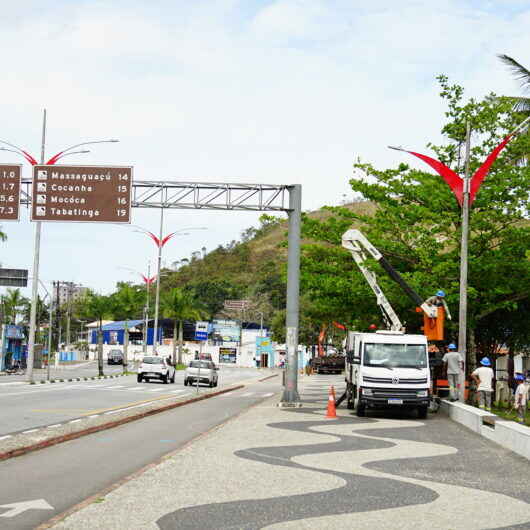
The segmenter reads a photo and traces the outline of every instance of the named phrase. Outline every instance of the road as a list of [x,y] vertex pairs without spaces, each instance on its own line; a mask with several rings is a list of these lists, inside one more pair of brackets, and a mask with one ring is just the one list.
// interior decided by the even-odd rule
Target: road
[[460,426],[439,412],[419,421],[414,415],[400,412],[372,413],[362,419],[341,406],[336,420],[325,419],[327,391],[332,383],[340,391],[344,383],[339,376],[313,376],[301,378],[300,391],[303,408],[281,409],[276,406],[277,398],[272,398],[234,418],[220,429],[212,431],[110,492],[106,492],[58,525],[56,530],[141,530],[148,528],[163,530],[241,529],[256,530],[264,528],[278,530],[320,529],[441,530],[517,529],[530,528],[530,462]]
[[[70,421],[97,414],[103,414],[141,402],[175,396],[182,397],[196,394],[196,388],[183,385],[184,371],[177,371],[175,384],[164,384],[160,382],[137,383],[136,376],[126,376],[118,378],[82,382],[58,383],[44,385],[12,384],[0,384],[0,405],[2,412],[2,420],[0,424],[0,437]],[[242,381],[256,379],[263,376],[263,372],[250,368],[238,368],[220,367],[218,389],[236,384]],[[198,392],[204,392],[207,387],[200,386]]]
[[[269,397],[280,390],[280,382],[278,377],[262,382],[257,381],[258,376],[263,377],[263,373],[253,369],[255,382],[245,388],[139,420],[116,428],[91,435],[19,457],[0,463],[0,526],[3,530],[32,528],[157,459],[244,410],[253,404]],[[225,387],[229,379],[234,383],[248,377],[249,373],[245,369],[220,370]],[[40,508],[19,512],[9,505],[37,499]],[[82,393],[84,401],[102,394],[110,399],[121,393],[109,391],[92,392],[87,389]],[[74,390],[66,389],[67,395],[79,396]],[[54,394],[54,400],[61,394]],[[54,509],[45,509],[49,505]]]
[[[60,365],[56,370],[54,366],[50,366],[50,379],[64,379],[80,377],[93,377],[98,376],[98,366],[97,361],[91,361],[70,365]],[[0,378],[0,387],[4,384],[8,384],[14,382],[26,382],[26,376],[23,372],[19,374],[3,374]],[[123,371],[123,366],[119,365],[107,365],[105,362],[103,368],[105,375],[110,375],[121,374]],[[48,380],[47,368],[36,369],[32,372],[34,381]]]

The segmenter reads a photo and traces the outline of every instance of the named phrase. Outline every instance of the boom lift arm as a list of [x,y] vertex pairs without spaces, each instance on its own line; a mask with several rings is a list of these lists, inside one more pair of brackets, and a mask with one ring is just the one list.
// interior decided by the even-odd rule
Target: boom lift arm
[[368,240],[358,229],[350,229],[342,235],[342,246],[351,252],[353,258],[376,296],[378,305],[383,315],[383,319],[391,331],[401,331],[403,327],[402,323],[379,286],[375,274],[365,266],[366,257],[366,252],[377,261],[394,281],[398,284],[417,306],[420,306],[424,313],[431,318],[436,318],[436,310],[424,302],[419,296],[405,281],[386,259]]

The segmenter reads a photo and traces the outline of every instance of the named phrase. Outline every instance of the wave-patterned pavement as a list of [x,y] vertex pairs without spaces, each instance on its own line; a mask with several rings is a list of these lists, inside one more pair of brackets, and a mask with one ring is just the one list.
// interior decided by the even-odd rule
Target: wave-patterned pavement
[[[327,420],[322,417],[328,380],[323,384],[313,377],[303,390],[304,409],[278,410],[272,400],[247,412],[209,435],[195,442],[166,461],[106,496],[105,502],[91,506],[67,519],[60,528],[84,528],[235,529],[323,529],[328,528],[429,529],[530,528],[530,490],[526,478],[530,470],[529,463],[476,437],[445,419],[435,417],[423,422],[412,419],[358,418],[345,409],[339,410],[339,420]],[[516,474],[504,480],[503,471]]]

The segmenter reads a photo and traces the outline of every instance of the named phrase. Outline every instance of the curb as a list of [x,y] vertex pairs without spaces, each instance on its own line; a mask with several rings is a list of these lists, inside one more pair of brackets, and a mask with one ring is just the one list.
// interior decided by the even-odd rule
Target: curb
[[88,506],[98,499],[105,496],[125,484],[139,477],[149,470],[156,467],[166,460],[172,457],[196,441],[212,433],[251,410],[254,407],[258,406],[266,399],[272,399],[272,395],[271,398],[266,398],[248,406],[229,418],[217,425],[187,441],[183,445],[160,457],[148,464],[108,486],[100,490],[93,495],[74,505],[45,522],[36,527],[35,530],[45,530],[53,527],[75,513]]
[[26,446],[0,453],[0,461],[6,460],[61,443],[101,431],[110,429],[136,420],[189,404],[211,398],[219,395],[237,390],[245,387],[245,385],[240,385],[215,392],[206,394],[180,402],[170,404],[159,408],[146,411],[124,418],[63,435],[52,438]]
[[30,385],[45,384],[49,384],[61,382],[72,382],[85,381],[107,379],[112,379],[132,374],[118,374],[116,375],[109,375],[89,377],[65,378],[54,379],[47,381],[49,380],[32,381],[34,382],[29,383]]
[[262,382],[275,377],[278,377],[279,374],[275,374],[268,376],[258,380],[258,382]]

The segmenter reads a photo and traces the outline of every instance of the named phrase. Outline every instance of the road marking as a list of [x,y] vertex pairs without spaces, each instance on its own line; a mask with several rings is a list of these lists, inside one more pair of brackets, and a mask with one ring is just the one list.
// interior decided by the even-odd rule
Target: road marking
[[150,392],[161,392],[165,390],[164,388],[159,388],[161,389],[153,389],[147,390]]
[[73,423],[77,423],[83,420],[79,419],[74,419],[76,420],[72,420],[67,423],[71,424]]
[[177,394],[186,392],[186,390],[176,390],[169,392],[172,393]]
[[241,397],[249,397],[254,395],[254,392],[248,392],[246,393],[241,395]]
[[112,386],[106,388],[118,389],[125,388],[125,386],[123,385],[115,385],[117,386]]
[[229,392],[224,394],[218,397],[224,398],[227,397],[231,397],[238,391],[231,391],[233,392]]
[[88,416],[88,418],[95,418],[99,416],[99,414],[95,414]]
[[12,435],[7,435],[0,437],[0,440],[2,440],[12,437]]
[[263,397],[270,397],[274,395],[274,393],[272,392],[268,393],[263,394],[262,398]]
[[50,425],[46,427],[48,428],[56,428],[62,426],[62,424],[53,424],[55,425]]
[[0,517],[5,517],[9,518],[14,517],[28,510],[34,509],[49,510],[54,510],[54,508],[43,499],[35,499],[37,500],[26,501],[15,503],[8,504],[0,506],[0,508],[11,508],[6,512],[0,515]]
[[31,430],[22,431],[23,434],[31,433],[36,432],[40,429],[29,429]]

